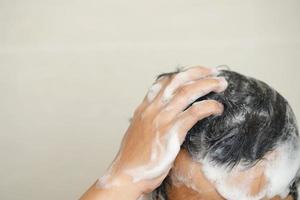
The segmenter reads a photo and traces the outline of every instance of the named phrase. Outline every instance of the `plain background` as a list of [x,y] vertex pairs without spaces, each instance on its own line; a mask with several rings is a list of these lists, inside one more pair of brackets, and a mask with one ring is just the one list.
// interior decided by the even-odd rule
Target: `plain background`
[[177,67],[198,64],[209,66],[227,64],[234,70],[263,80],[275,88],[289,100],[298,118],[300,117],[300,77],[300,0],[229,0],[225,1],[209,0],[171,0],[150,1],[132,0],[125,1],[107,0],[86,0],[82,1],[70,0],[0,0],[0,163],[0,200],[51,200],[55,199],[66,200],[77,199],[104,171],[109,165],[118,149],[121,138],[129,123],[129,119],[158,73],[173,71]]

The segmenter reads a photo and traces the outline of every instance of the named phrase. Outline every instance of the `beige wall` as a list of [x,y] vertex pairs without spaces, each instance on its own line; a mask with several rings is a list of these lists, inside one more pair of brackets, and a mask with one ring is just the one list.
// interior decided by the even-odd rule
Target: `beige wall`
[[87,0],[83,1],[69,0],[0,0],[0,172],[0,199],[7,200],[41,199],[45,200],[62,199],[60,200],[76,199],[105,169],[113,158],[132,112],[144,95],[155,75],[172,70],[177,66],[196,64],[211,66],[222,64],[230,65],[236,71],[262,79],[279,90],[291,103],[298,117],[300,117],[300,11],[300,0],[229,0],[225,1],[209,0],[177,0],[145,1]]

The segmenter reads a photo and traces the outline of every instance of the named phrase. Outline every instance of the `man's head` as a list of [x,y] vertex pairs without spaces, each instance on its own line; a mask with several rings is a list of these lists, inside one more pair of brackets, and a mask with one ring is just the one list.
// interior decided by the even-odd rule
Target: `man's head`
[[[285,197],[290,191],[295,189],[295,185],[298,180],[300,164],[300,141],[295,117],[289,104],[279,93],[263,82],[231,71],[224,71],[219,75],[226,78],[228,85],[227,89],[221,93],[211,93],[195,101],[214,99],[224,104],[224,111],[222,115],[209,117],[199,122],[189,131],[181,150],[169,175],[162,185],[154,194],[164,198],[184,193],[189,194],[185,199],[230,199],[235,200],[271,198],[277,196]],[[179,187],[183,191],[179,193],[175,192]]]

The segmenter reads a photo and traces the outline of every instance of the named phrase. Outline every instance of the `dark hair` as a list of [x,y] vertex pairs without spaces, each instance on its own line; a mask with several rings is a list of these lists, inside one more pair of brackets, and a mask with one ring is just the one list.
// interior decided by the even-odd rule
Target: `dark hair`
[[288,103],[279,93],[263,82],[255,79],[247,77],[232,71],[224,71],[219,75],[224,76],[228,83],[228,87],[223,93],[211,93],[197,100],[213,99],[221,102],[224,106],[224,111],[222,115],[209,117],[195,124],[188,134],[183,145],[194,158],[209,156],[211,160],[219,164],[224,164],[232,167],[241,162],[251,165],[263,157],[268,152],[274,149],[277,144],[285,141],[293,136],[298,135],[298,131],[294,115]]
[[[218,116],[211,116],[197,123],[189,130],[186,138],[182,146],[189,152],[193,159],[201,159],[208,157],[213,163],[225,165],[231,168],[240,163],[250,166],[253,165],[280,144],[288,140],[299,136],[295,115],[287,101],[276,91],[265,83],[256,79],[248,77],[232,71],[224,71],[219,75],[225,77],[228,83],[227,89],[221,93],[211,93],[196,100],[197,101],[208,99],[213,99],[221,102],[224,106],[224,111],[222,115]],[[170,184],[168,178],[154,194],[162,194],[166,192],[166,185]]]

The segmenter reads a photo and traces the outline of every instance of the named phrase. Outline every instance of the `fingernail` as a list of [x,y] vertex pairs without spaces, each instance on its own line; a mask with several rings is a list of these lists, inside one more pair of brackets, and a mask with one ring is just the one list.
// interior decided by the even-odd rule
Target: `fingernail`
[[228,84],[228,83],[224,77],[216,77],[216,78],[219,82],[220,83],[219,88],[215,91],[218,92],[222,92],[227,88]]
[[217,116],[222,114],[224,110],[224,105],[222,103],[218,103],[219,110],[215,115]]
[[222,113],[224,110],[224,105],[222,103],[218,103],[220,104],[218,105]]

